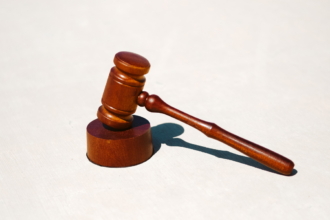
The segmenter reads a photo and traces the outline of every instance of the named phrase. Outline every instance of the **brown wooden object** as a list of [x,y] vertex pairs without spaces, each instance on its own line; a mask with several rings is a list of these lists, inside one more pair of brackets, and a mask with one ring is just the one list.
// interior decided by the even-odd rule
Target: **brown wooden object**
[[279,154],[261,146],[249,141],[244,139],[225,130],[216,125],[216,124],[204,121],[189,115],[179,110],[172,107],[167,104],[161,99],[156,95],[151,95],[149,96],[147,92],[142,92],[137,101],[140,106],[145,106],[146,109],[151,112],[156,112],[165,114],[181,121],[199,130],[207,136],[214,139],[218,140],[230,146],[255,160],[276,171],[285,175],[290,175],[293,169],[294,165],[292,161],[285,157]]
[[150,125],[149,121],[139,116],[134,116],[134,119],[131,128],[123,131],[119,131],[111,128],[105,125],[99,120],[97,119],[91,122],[87,127],[87,156],[92,162],[102,166],[113,167],[125,167],[135,165],[144,162],[152,156],[153,150]]
[[287,158],[268,149],[233,134],[221,128],[215,124],[198,119],[172,107],[161,100],[158,96],[154,95],[149,96],[148,92],[142,92],[145,81],[144,74],[148,73],[150,66],[148,60],[139,55],[128,52],[120,52],[115,55],[114,62],[116,66],[111,69],[102,99],[102,104],[97,113],[98,119],[90,123],[87,128],[87,141],[88,145],[87,154],[91,161],[103,166],[128,166],[140,163],[148,159],[152,153],[152,146],[150,128],[149,124],[137,125],[132,115],[135,111],[138,105],[145,106],[148,111],[153,112],[164,113],[185,123],[199,130],[209,137],[220,141],[230,146],[248,156],[276,171],[285,175],[291,174],[294,166],[293,162]]
[[146,80],[143,74],[147,74],[150,68],[150,64],[147,59],[139,55],[128,52],[120,52],[115,55],[114,62],[116,66],[111,69],[109,75],[101,101],[103,106],[99,107],[97,115],[100,121],[109,126],[121,130],[128,129],[131,125],[133,120],[132,114],[136,111],[137,106],[136,98],[142,91]]
[[97,113],[98,119],[91,122],[87,128],[87,155],[90,160],[98,165],[112,167],[123,167],[135,165],[143,162],[151,157],[153,150],[150,126],[149,122],[145,119],[138,116],[134,116],[134,121],[132,114],[136,111],[137,105],[136,99],[143,89],[145,82],[144,74],[148,73],[150,66],[148,60],[141,56],[130,52],[120,52],[115,55],[114,62],[116,66],[111,69],[109,75],[102,98],[102,106],[100,106]]

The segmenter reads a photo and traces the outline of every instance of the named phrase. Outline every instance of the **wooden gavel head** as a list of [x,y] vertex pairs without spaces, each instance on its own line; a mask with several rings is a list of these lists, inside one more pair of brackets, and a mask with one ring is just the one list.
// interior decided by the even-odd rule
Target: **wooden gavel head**
[[137,98],[142,91],[146,80],[144,75],[148,73],[151,65],[147,59],[137,54],[129,52],[120,52],[115,55],[114,60],[115,67],[111,68],[101,102],[102,102],[102,106],[99,107],[97,114],[98,119],[104,124],[114,129],[121,130],[127,129],[132,126],[133,118],[132,114],[136,111],[137,105]]

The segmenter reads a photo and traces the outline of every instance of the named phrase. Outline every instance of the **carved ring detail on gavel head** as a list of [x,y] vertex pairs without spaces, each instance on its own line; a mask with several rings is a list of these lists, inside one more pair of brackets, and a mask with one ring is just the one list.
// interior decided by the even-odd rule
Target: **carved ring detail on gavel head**
[[123,130],[131,127],[133,119],[132,114],[136,111],[137,105],[137,98],[142,91],[146,80],[144,75],[148,73],[150,68],[150,64],[148,60],[137,54],[129,52],[120,52],[115,55],[114,59],[115,67],[111,68],[108,79],[106,84],[101,102],[102,102],[102,106],[99,107],[97,114],[99,120],[106,125],[118,130]]

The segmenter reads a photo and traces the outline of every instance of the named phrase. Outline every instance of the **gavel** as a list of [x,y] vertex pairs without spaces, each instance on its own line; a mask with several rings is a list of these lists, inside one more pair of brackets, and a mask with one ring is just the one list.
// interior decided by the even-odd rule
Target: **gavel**
[[150,123],[144,118],[137,116],[132,117],[138,106],[145,107],[148,111],[165,114],[187,124],[197,129],[209,137],[217,140],[228,145],[262,164],[284,175],[290,175],[295,164],[289,159],[275,152],[238,136],[227,131],[213,123],[207,122],[187,114],[167,104],[160,98],[156,95],[150,95],[142,89],[146,81],[144,75],[148,73],[151,65],[147,59],[137,54],[129,52],[120,52],[115,55],[114,60],[115,67],[111,68],[101,102],[102,103],[97,112],[97,119],[90,123],[87,128],[87,155],[90,160],[95,163],[102,166],[118,167],[135,165],[145,161],[151,157],[152,153],[152,140],[150,128]]

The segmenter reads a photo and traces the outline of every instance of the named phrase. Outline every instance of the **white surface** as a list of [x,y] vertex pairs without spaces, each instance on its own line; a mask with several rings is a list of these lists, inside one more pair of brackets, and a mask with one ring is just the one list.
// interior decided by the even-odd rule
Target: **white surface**
[[[330,5],[328,1],[177,1],[4,1],[0,2],[0,103],[0,219],[7,219],[330,219],[330,181],[330,137],[329,133],[330,119]],[[232,132],[289,157],[295,162],[297,174],[288,178],[265,170],[260,166],[224,144],[208,138],[192,128],[161,114],[150,113],[141,108],[135,113],[148,119],[153,127],[155,145],[163,142],[160,149],[149,161],[134,167],[119,169],[103,168],[90,163],[86,158],[86,125],[95,118],[109,70],[113,65],[112,59],[117,51],[131,51],[144,55],[152,65],[145,88],[149,93],[158,95],[170,104],[197,117],[213,122]],[[168,137],[180,132],[184,127],[184,133],[172,139]]]

